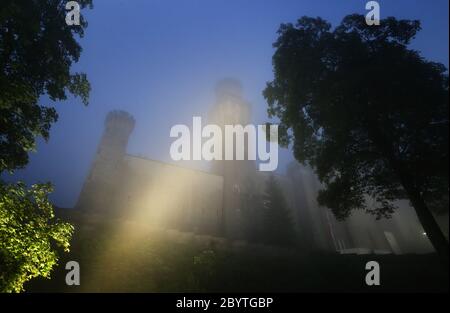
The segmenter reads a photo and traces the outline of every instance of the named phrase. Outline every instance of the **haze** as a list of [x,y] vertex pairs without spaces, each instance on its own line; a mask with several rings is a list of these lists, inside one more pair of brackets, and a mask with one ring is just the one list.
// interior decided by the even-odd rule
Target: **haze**
[[[170,128],[176,124],[190,124],[194,115],[205,117],[214,102],[214,87],[217,81],[224,77],[235,77],[243,83],[244,96],[252,105],[252,118],[255,125],[268,121],[266,110],[267,105],[261,93],[267,81],[272,79],[271,57],[274,51],[272,47],[280,23],[294,22],[301,16],[320,16],[336,25],[346,15],[352,13],[365,14],[365,1],[287,1],[269,0],[265,1],[207,0],[173,1],[159,0],[114,1],[96,0],[94,9],[82,11],[89,23],[85,37],[80,41],[83,48],[81,59],[73,70],[86,72],[92,87],[89,107],[84,107],[78,98],[55,104],[59,114],[59,121],[53,126],[49,143],[40,142],[36,153],[31,155],[31,161],[25,170],[16,171],[14,180],[20,179],[30,183],[50,181],[56,186],[52,198],[58,206],[73,207],[94,156],[96,148],[103,130],[105,116],[110,110],[119,109],[127,111],[136,118],[136,127],[131,137],[127,152],[162,161],[170,161]],[[448,65],[448,1],[440,0],[440,5],[430,5],[428,1],[412,2],[406,1],[380,1],[382,18],[389,16],[421,20],[423,29],[413,43],[413,47],[421,51],[426,58]],[[286,166],[293,158],[288,150],[280,149],[278,172],[284,173]],[[208,164],[200,162],[189,165],[199,168],[206,168]]]

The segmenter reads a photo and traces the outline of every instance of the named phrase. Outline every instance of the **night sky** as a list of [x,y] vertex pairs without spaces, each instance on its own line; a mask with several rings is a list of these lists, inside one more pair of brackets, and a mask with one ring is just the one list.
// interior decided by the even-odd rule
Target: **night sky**
[[[136,118],[136,126],[128,147],[128,153],[158,160],[169,161],[169,147],[173,140],[169,136],[170,128],[175,124],[191,124],[193,115],[206,117],[208,110],[214,102],[214,86],[219,79],[232,76],[241,80],[246,98],[252,105],[254,124],[268,121],[266,114],[266,103],[262,95],[266,82],[272,79],[271,57],[274,51],[272,47],[280,23],[293,22],[302,16],[322,17],[336,26],[346,14],[356,13],[365,14],[365,1],[335,0],[288,1],[284,0],[143,0],[94,0],[94,9],[81,11],[89,23],[85,36],[81,41],[83,52],[79,63],[72,70],[86,72],[92,86],[89,107],[83,106],[80,99],[71,98],[64,102],[54,103],[59,113],[59,119],[52,129],[49,143],[39,141],[38,152],[31,155],[31,161],[25,170],[17,171],[12,180],[20,179],[30,183],[51,181],[56,187],[52,198],[58,206],[71,207],[75,204],[82,184],[86,176],[102,132],[105,115],[112,109],[126,110]],[[425,58],[448,65],[449,46],[448,21],[448,0],[421,1],[397,0],[393,1],[379,1],[381,8],[381,17],[393,16],[408,19],[420,19],[423,29],[412,44],[413,48],[421,51]],[[288,150],[282,150],[278,172],[284,173],[286,164],[293,159]],[[205,163],[192,165],[204,169]],[[41,102],[50,103],[44,96]]]

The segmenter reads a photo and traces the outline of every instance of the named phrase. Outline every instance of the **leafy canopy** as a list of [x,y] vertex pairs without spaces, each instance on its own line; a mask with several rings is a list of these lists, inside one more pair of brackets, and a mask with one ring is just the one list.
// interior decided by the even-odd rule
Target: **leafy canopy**
[[324,19],[303,17],[295,24],[282,24],[279,30],[279,38],[274,44],[276,51],[273,57],[274,80],[268,83],[264,93],[269,105],[268,114],[280,118],[280,142],[286,145],[292,143],[295,156],[299,161],[313,166],[324,186],[319,196],[319,202],[332,209],[337,218],[345,218],[355,209],[364,209],[380,218],[390,216],[395,208],[394,200],[406,198],[405,185],[409,187],[410,194],[423,198],[429,206],[437,211],[448,210],[448,76],[444,65],[425,60],[418,52],[408,48],[409,43],[420,29],[420,22],[390,18],[382,20],[379,26],[367,26],[363,15],[348,15],[335,30]]
[[[48,141],[50,126],[56,121],[58,116],[56,110],[48,105],[39,104],[40,96],[47,95],[52,101],[65,100],[68,94],[81,97],[83,103],[87,104],[90,90],[90,86],[85,73],[71,73],[70,68],[73,63],[78,61],[82,50],[75,37],[84,37],[84,28],[88,25],[81,14],[80,25],[68,26],[65,21],[66,12],[65,7],[67,1],[59,0],[2,0],[0,6],[0,172],[24,167],[28,161],[28,152],[35,148],[35,140],[39,135]],[[77,0],[81,8],[92,5],[92,0]]]
[[[65,21],[66,13],[65,6],[68,1],[58,0],[2,0],[0,4],[0,174],[6,170],[11,171],[25,166],[28,162],[28,153],[35,148],[35,141],[38,136],[48,140],[51,125],[57,120],[56,109],[46,104],[39,104],[40,100],[45,94],[51,101],[64,100],[70,95],[81,97],[82,103],[87,104],[90,88],[85,73],[71,73],[70,69],[73,63],[79,60],[81,48],[75,38],[83,36],[87,24],[82,15],[79,26],[68,26]],[[69,242],[73,229],[72,225],[55,221],[52,207],[46,196],[51,190],[50,185],[33,185],[29,190],[22,184],[6,184],[0,180],[0,291],[18,292],[23,290],[23,284],[31,278],[39,276],[49,277],[52,268],[58,260],[55,244],[68,252]],[[92,6],[92,0],[78,0],[80,7]]]
[[72,235],[74,228],[71,224],[60,222],[54,218],[53,208],[47,197],[52,188],[49,184],[37,184],[28,189],[21,183],[16,184],[0,184],[0,292],[19,292],[23,290],[23,284],[27,281],[38,276],[49,277],[51,270],[58,260],[58,254],[54,247],[61,247],[65,252],[69,251],[69,241]]
[[273,175],[272,175],[267,179],[265,192],[262,199],[263,205],[263,228],[262,241],[267,244],[283,246],[288,246],[295,243],[296,236],[293,223],[283,194],[281,189]]

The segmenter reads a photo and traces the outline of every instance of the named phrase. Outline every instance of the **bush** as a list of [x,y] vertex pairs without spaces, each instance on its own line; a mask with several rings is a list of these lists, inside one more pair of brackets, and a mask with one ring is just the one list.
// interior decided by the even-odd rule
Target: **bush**
[[28,190],[23,183],[11,184],[4,184],[0,182],[0,292],[21,292],[26,281],[39,276],[49,278],[52,268],[57,264],[58,258],[57,247],[61,248],[68,253],[70,245],[69,241],[75,228],[71,224],[61,222],[55,219],[52,206],[47,197],[53,187],[49,184],[34,184]]

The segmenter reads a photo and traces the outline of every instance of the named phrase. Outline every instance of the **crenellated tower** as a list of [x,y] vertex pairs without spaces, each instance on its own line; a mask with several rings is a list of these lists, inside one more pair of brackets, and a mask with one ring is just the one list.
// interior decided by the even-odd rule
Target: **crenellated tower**
[[[254,160],[248,160],[248,138],[244,138],[245,146],[245,160],[224,160],[225,152],[223,140],[222,160],[212,161],[212,173],[224,177],[223,196],[222,228],[225,235],[230,238],[240,238],[245,237],[243,233],[243,215],[248,199],[252,195],[253,181],[255,179],[256,163]],[[241,125],[244,127],[251,122],[251,109],[250,105],[243,97],[242,85],[238,80],[231,78],[227,78],[218,82],[216,89],[216,102],[209,114],[209,123],[217,125],[222,128],[222,133],[225,134],[225,125]]]
[[120,185],[121,181],[120,177],[123,170],[124,163],[123,163],[129,138],[135,126],[135,120],[129,113],[122,111],[112,111],[107,114],[104,126],[104,131],[100,142],[91,168],[80,194],[77,208],[84,210],[94,211],[113,210],[114,206],[113,197]]

